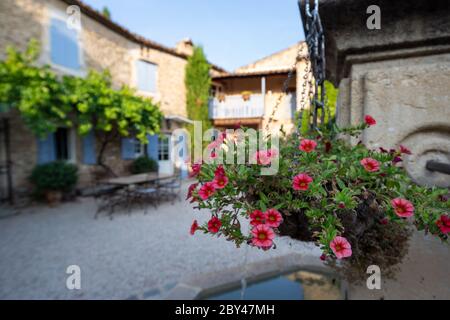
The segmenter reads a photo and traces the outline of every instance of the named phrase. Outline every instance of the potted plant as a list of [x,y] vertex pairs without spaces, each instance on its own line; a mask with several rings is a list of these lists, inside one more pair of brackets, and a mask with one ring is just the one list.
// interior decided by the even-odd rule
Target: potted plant
[[[195,220],[191,227],[192,235],[198,230],[233,241],[237,246],[246,243],[264,250],[275,248],[276,235],[284,235],[303,241],[314,241],[323,251],[322,259],[343,272],[349,280],[358,280],[365,276],[366,268],[375,263],[388,275],[407,253],[411,226],[428,232],[446,241],[450,230],[450,202],[446,197],[448,189],[428,188],[414,185],[400,165],[402,158],[411,153],[409,149],[403,146],[389,150],[382,149],[372,150],[359,143],[353,146],[337,136],[349,135],[356,138],[365,130],[376,123],[372,117],[366,116],[365,123],[349,128],[322,128],[305,136],[293,135],[283,135],[278,149],[259,150],[252,156],[256,163],[236,164],[219,164],[217,159],[212,163],[196,163],[192,170],[199,181],[189,187],[188,197],[200,209],[207,209],[211,214],[209,222],[200,226]],[[278,161],[278,172],[274,175],[260,175],[261,168],[268,166]],[[224,145],[244,143],[248,149],[248,140],[224,139]],[[240,225],[245,221],[250,224],[250,232],[244,232]],[[221,148],[226,152],[236,152],[239,146]]]
[[138,158],[134,160],[131,166],[131,172],[134,174],[146,173],[151,172],[157,172],[158,170],[158,164],[154,159],[144,156]]
[[40,197],[44,197],[49,205],[53,206],[57,204],[61,201],[63,194],[72,191],[78,181],[77,168],[75,165],[62,161],[55,161],[47,164],[37,165],[33,170],[30,177],[30,181],[34,185],[36,194]]
[[242,91],[241,94],[244,101],[249,101],[252,93],[251,91],[245,90],[247,91]]
[[218,101],[220,102],[224,102],[226,98],[226,95],[223,93],[219,93],[218,96]]

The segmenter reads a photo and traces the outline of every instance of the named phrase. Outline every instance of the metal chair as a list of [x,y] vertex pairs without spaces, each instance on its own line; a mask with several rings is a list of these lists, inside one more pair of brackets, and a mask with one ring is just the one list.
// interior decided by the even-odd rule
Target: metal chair
[[175,176],[175,178],[173,178],[166,182],[158,184],[158,188],[161,196],[170,196],[172,200],[172,204],[174,204],[174,201],[177,197],[180,202],[181,200],[181,189],[182,181],[181,172],[177,172]]

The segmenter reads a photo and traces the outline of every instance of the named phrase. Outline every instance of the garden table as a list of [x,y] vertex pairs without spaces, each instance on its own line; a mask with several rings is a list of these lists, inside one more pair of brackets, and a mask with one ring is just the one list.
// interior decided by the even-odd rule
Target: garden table
[[[103,210],[108,210],[111,218],[115,207],[118,206],[123,206],[127,208],[129,212],[132,205],[138,200],[142,200],[143,197],[148,195],[142,191],[146,191],[152,190],[152,195],[160,196],[159,189],[160,182],[163,180],[167,180],[176,178],[176,175],[172,174],[145,173],[141,174],[137,174],[108,179],[103,181],[104,184],[111,185],[118,187],[115,192],[103,196],[102,202],[98,208],[96,215]],[[144,189],[140,189],[136,188],[137,185],[141,185],[143,184],[153,184],[155,187]]]
[[105,181],[105,183],[115,185],[122,186],[126,186],[142,184],[152,182],[158,182],[162,180],[171,179],[176,177],[172,174],[168,174],[148,173],[144,173],[142,174],[138,174],[120,177],[114,178],[109,179]]

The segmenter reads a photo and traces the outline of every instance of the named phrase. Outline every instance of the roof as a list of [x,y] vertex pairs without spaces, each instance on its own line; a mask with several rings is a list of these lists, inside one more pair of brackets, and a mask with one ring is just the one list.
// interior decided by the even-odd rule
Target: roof
[[[143,46],[155,49],[184,59],[186,59],[190,56],[179,52],[174,49],[145,38],[137,34],[130,31],[117,23],[106,17],[98,11],[94,9],[88,5],[79,0],[60,0],[70,5],[77,5],[80,9],[82,13],[91,18],[95,20],[109,29],[134,42]],[[214,64],[210,63],[211,67],[216,70],[220,72],[226,72],[226,70]]]
[[[251,71],[241,72],[227,73],[216,76],[213,77],[213,80],[218,80],[230,78],[235,78],[256,77],[260,76],[277,75],[283,75],[288,73],[293,69],[289,68],[285,68],[281,69],[265,70]],[[296,72],[295,69],[294,72]]]
[[303,40],[281,50],[279,50],[273,53],[261,58],[254,61],[238,68],[235,71],[236,73],[240,72],[244,69],[252,68],[253,65],[257,64],[273,57],[284,53],[285,52],[298,47],[298,48],[303,47],[300,49],[305,50],[306,48],[306,42]]

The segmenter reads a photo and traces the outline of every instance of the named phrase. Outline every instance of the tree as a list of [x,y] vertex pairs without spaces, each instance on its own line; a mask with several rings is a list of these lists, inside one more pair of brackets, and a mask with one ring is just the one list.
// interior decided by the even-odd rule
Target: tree
[[[195,46],[192,56],[189,57],[186,67],[185,78],[186,93],[187,113],[188,117],[192,120],[201,121],[203,131],[204,131],[212,127],[211,121],[209,120],[208,107],[209,97],[211,84],[210,65],[207,60],[202,47],[198,46]],[[188,129],[192,137],[194,137],[192,124]]]
[[104,16],[109,19],[111,19],[111,13],[108,7],[104,6],[102,10],[102,12],[103,16]]
[[111,173],[114,172],[103,162],[103,154],[108,144],[114,139],[120,136],[126,137],[133,136],[137,138],[144,144],[148,143],[147,135],[152,135],[159,132],[162,115],[157,104],[150,99],[137,96],[135,91],[131,88],[124,86],[118,90],[113,89],[110,75],[107,70],[101,73],[91,70],[85,78],[69,76],[58,77],[48,66],[36,66],[35,61],[39,54],[39,44],[35,41],[31,41],[26,51],[22,53],[12,48],[8,48],[7,57],[4,61],[0,61],[0,103],[3,109],[17,108],[24,121],[33,133],[41,137],[56,131],[58,127],[76,127],[80,135],[86,135],[92,130],[102,133],[103,137],[97,157],[97,163]]

